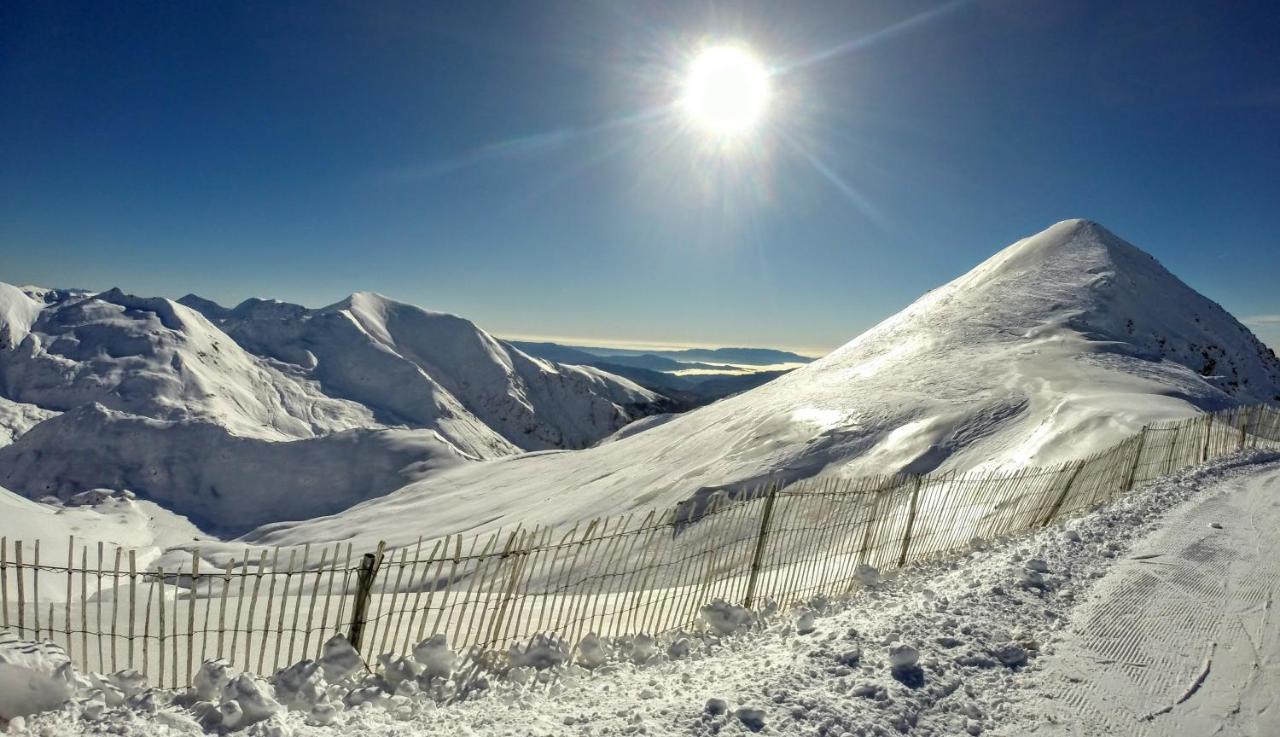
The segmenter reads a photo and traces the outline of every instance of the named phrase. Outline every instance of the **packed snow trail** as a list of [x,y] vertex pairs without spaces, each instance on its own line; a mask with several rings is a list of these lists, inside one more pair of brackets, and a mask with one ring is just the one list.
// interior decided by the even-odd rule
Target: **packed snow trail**
[[1136,546],[1129,557],[1117,562],[1096,589],[1098,596],[1075,611],[1071,636],[1059,645],[1059,656],[1048,660],[1032,684],[1041,697],[1023,703],[1025,711],[1044,714],[1052,721],[1034,734],[1053,735],[1280,735],[1280,633],[1276,604],[1280,596],[1280,467],[1229,481],[1166,518],[1159,531]]

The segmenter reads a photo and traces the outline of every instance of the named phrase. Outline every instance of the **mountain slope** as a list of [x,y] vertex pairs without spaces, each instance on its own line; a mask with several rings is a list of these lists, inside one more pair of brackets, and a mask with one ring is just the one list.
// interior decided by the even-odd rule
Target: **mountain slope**
[[1081,456],[1138,430],[1144,423],[1242,403],[1275,400],[1280,394],[1280,360],[1227,312],[1177,279],[1149,256],[1092,222],[1071,220],[1013,244],[967,274],[921,297],[917,302],[827,356],[755,389],[582,452],[518,456],[451,470],[329,518],[261,528],[246,537],[259,542],[295,542],[358,537],[403,543],[427,535],[521,523],[555,523],[677,503],[721,488],[746,486],[767,478],[789,480],[827,474],[846,476],[1050,463]]
[[631,420],[663,409],[658,396],[606,371],[539,361],[501,343],[468,321],[361,293],[321,311],[255,299],[229,311],[195,297],[184,298],[192,307],[165,299],[135,297],[115,289],[99,294],[0,285],[0,484],[35,499],[50,493],[65,498],[91,488],[125,488],[167,505],[211,530],[236,533],[266,522],[332,513],[443,468],[529,449],[579,448],[607,436]]
[[660,397],[629,381],[590,367],[562,365],[533,358],[455,315],[429,311],[369,293],[357,293],[339,303],[316,311],[280,302],[251,300],[230,311],[211,310],[207,301],[186,300],[207,311],[226,333],[250,352],[288,364],[319,383],[327,394],[361,403],[385,423],[435,428],[467,451],[485,457],[525,450],[585,447],[632,420],[660,409]]
[[0,485],[36,499],[49,495],[67,499],[82,491],[96,488],[129,489],[182,514],[208,532],[236,535],[263,523],[334,513],[366,499],[377,497],[440,469],[458,466],[469,460],[432,430],[355,429],[287,442],[276,442],[230,434],[219,424],[201,420],[157,420],[108,409],[95,402],[36,425],[14,443],[0,449]]
[[274,440],[295,439],[373,424],[372,414],[355,403],[328,398],[307,382],[279,370],[246,353],[197,312],[168,300],[137,298],[114,289],[97,295],[49,294],[34,314],[5,315],[3,331],[18,339],[0,351],[0,394],[14,401],[62,412],[94,402],[141,416],[167,420],[193,419],[216,422],[235,434]]

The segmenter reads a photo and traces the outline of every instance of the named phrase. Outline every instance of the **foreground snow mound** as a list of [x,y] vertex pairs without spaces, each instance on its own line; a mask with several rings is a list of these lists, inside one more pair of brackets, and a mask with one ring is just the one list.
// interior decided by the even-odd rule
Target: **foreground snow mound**
[[1013,244],[967,274],[923,296],[916,303],[827,356],[755,389],[579,453],[516,457],[450,470],[338,515],[250,534],[255,541],[293,544],[358,537],[367,548],[381,539],[403,546],[423,535],[482,530],[518,522],[559,524],[706,498],[717,490],[755,488],[765,479],[787,481],[825,475],[846,477],[1050,464],[1088,455],[1135,433],[1145,424],[1280,397],[1280,360],[1227,312],[1180,281],[1151,257],[1093,222],[1072,219]]
[[76,693],[77,684],[74,666],[61,648],[49,642],[29,642],[20,640],[6,629],[0,629],[0,723],[60,706]]

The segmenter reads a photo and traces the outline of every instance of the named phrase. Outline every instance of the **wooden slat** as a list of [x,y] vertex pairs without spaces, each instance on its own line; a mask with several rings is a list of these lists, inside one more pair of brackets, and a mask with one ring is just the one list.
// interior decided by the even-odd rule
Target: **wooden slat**
[[249,577],[249,563],[250,549],[246,547],[242,559],[242,566],[238,577],[237,602],[231,641],[229,647],[227,658],[230,663],[239,667],[248,668],[248,656],[243,660],[244,666],[237,665],[240,661],[236,656],[238,640],[241,629],[241,617],[244,606],[246,582]]
[[443,544],[447,549],[447,537],[436,540],[426,560],[421,562],[422,573],[415,586],[415,594],[409,621],[404,631],[405,638],[400,650],[408,653],[423,639],[419,633],[417,641],[414,640],[414,625],[420,613],[423,619],[420,627],[424,627],[427,619],[431,600],[434,590],[434,579],[424,607],[422,603],[422,595],[432,568],[432,564],[437,562],[437,557]]
[[88,625],[87,621],[88,601],[88,549],[86,545],[81,547],[81,576],[80,599],[81,643],[81,651],[85,666],[89,668]]
[[127,628],[129,647],[127,665],[128,669],[134,669],[134,644],[135,625],[136,579],[136,552],[131,549],[128,553],[128,562],[130,583],[129,590],[129,604],[128,608],[129,614]]
[[[321,620],[326,635],[319,637],[315,659],[319,659],[323,652],[324,643],[328,638],[329,634],[340,630],[341,626],[340,622],[336,622],[333,626],[328,626],[330,606],[333,596],[334,585],[337,574],[339,555],[341,551],[341,543],[335,543],[332,562],[330,567],[324,605],[322,609]],[[340,595],[345,598],[345,591]]]
[[33,623],[37,640],[41,629],[40,622],[39,587],[38,578],[40,567],[40,539],[35,539],[33,547],[32,587]]
[[[463,610],[458,618],[455,629],[453,641],[458,643],[457,647],[461,647],[462,643],[475,644],[469,640],[463,638],[464,632],[469,638],[474,631],[471,627],[477,611],[481,606],[474,597],[478,589],[478,585],[483,577],[484,571],[491,559],[492,552],[501,534],[501,528],[490,535],[478,558],[465,596],[463,600]],[[464,620],[467,624],[464,629]]]
[[165,625],[166,621],[165,612],[164,571],[163,567],[158,567],[156,577],[160,587],[160,592],[158,612],[158,642],[157,646],[159,657],[157,685],[163,688],[164,684],[166,658],[165,643],[166,636]]
[[[316,569],[315,579],[312,584],[305,628],[305,634],[301,652],[304,658],[310,651],[310,643],[313,627],[316,602],[320,595],[321,582],[328,560],[328,549],[324,547],[321,551],[321,557]],[[302,580],[305,584],[305,568]]]
[[302,605],[303,589],[305,585],[310,549],[310,543],[304,545],[303,555],[299,571],[299,578],[298,589],[294,596],[294,612],[291,626],[292,630],[290,634],[288,652],[283,663],[277,661],[276,668],[286,667],[294,663],[294,653],[300,619]]
[[220,596],[216,643],[216,652],[215,657],[220,660],[224,658],[224,648],[226,625],[226,609],[228,594],[231,587],[231,576],[234,565],[234,559],[231,559],[224,568],[222,579],[222,588]]
[[[412,629],[413,618],[416,614],[416,602],[410,602],[410,592],[406,591],[404,605],[399,609],[392,638],[389,652],[404,654],[408,651],[408,633],[405,627],[405,617],[407,609],[410,616],[408,630]],[[419,536],[415,546],[411,565],[408,575],[408,585],[412,589],[420,567],[423,538]],[[420,597],[421,592],[419,588],[416,592]],[[401,642],[400,646],[395,645],[397,640]]]
[[144,677],[150,675],[149,649],[151,637],[150,633],[151,627],[151,604],[154,597],[157,577],[152,576],[150,582],[146,599],[143,629],[142,648],[142,672]]
[[66,574],[66,583],[64,613],[64,632],[66,652],[69,660],[76,663],[73,649],[73,637],[71,628],[72,616],[73,588],[74,554],[74,544],[75,538],[72,534],[68,539],[68,548]]
[[112,579],[112,613],[110,646],[111,666],[111,672],[120,670],[120,666],[117,654],[118,625],[120,590],[120,569],[122,553],[121,548],[117,545],[114,552]]
[[[387,649],[388,640],[393,628],[393,620],[397,611],[397,604],[405,570],[407,565],[408,548],[400,548],[399,564],[393,563],[397,568],[394,580],[391,584],[392,590],[390,601],[385,611],[380,613],[382,621],[382,633],[380,641],[376,639],[376,627],[374,635],[370,640],[371,647],[375,642],[380,642],[373,654],[378,655],[390,653]],[[384,581],[391,581],[390,571],[384,574]],[[401,622],[403,617],[401,612]]]
[[16,583],[16,592],[18,608],[17,613],[17,626],[19,637],[25,637],[25,607],[26,603],[25,596],[25,587],[23,575],[23,559],[22,542],[19,540],[14,542],[14,552]]
[[[198,549],[192,549],[190,585],[188,597],[187,620],[186,624],[187,630],[186,636],[187,644],[186,671],[184,681],[189,681],[194,673],[193,664],[194,654],[195,616],[195,606],[198,592],[199,560]],[[175,600],[180,597],[175,583]],[[175,686],[178,684],[175,678]]]
[[181,639],[179,635],[179,623],[178,606],[180,598],[181,565],[175,569],[173,585],[172,608],[170,620],[171,631],[170,641],[172,650],[171,667],[171,688],[178,688],[186,685],[185,679],[179,679],[179,650]]
[[[249,671],[252,667],[252,641],[254,632],[257,628],[254,617],[262,579],[266,565],[267,552],[264,548],[261,552],[254,576],[254,582],[249,605],[248,618],[245,630],[245,647],[244,668]],[[265,648],[265,627],[263,627],[263,644],[261,648]]]
[[8,575],[9,569],[7,549],[8,545],[8,537],[0,537],[0,622],[6,630],[9,626],[9,598]]
[[563,537],[552,553],[552,558],[550,569],[547,574],[545,591],[537,617],[538,625],[530,635],[540,632],[549,627],[556,610],[557,587],[572,554],[569,547],[579,528],[579,524],[575,523]]
[[[448,611],[448,603],[452,593],[453,584],[462,555],[462,539],[460,534],[454,536],[454,553],[451,559],[450,571],[448,576],[444,581],[444,594],[442,598],[441,605],[432,628],[432,633],[443,633],[442,624],[447,629],[448,622],[446,618]],[[472,538],[472,549],[474,550],[475,538]]]
[[[285,619],[287,614],[291,580],[294,573],[297,549],[291,547],[285,575],[283,591],[281,596],[279,616],[276,626],[276,638],[272,664],[270,671],[273,672],[281,667],[281,654],[283,642],[285,638]],[[265,674],[269,671],[260,670],[260,674]]]

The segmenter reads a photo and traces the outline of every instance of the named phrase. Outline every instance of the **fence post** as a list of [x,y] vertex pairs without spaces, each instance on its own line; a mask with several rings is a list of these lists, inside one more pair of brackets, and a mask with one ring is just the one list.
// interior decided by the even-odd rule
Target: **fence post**
[[1041,522],[1041,527],[1049,525],[1058,514],[1066,500],[1073,485],[1088,462],[1083,460],[1078,462],[1075,468],[1071,473],[1063,489]]
[[1144,425],[1139,435],[1138,444],[1133,463],[1130,469],[1125,482],[1125,491],[1131,491],[1136,481],[1136,472],[1143,452],[1145,448],[1145,440],[1148,429],[1148,426]]
[[1202,450],[1201,459],[1201,463],[1206,463],[1209,458],[1209,452],[1212,434],[1213,413],[1207,413],[1205,417],[1206,421],[1205,435],[1206,435]]
[[923,475],[915,475],[911,496],[907,524],[904,534],[902,546],[897,566],[900,568],[905,565],[907,558],[914,525],[917,516],[918,500],[919,495],[924,479]]
[[1262,405],[1257,406],[1243,412],[1244,418],[1241,423],[1240,434],[1239,450],[1242,451],[1246,448],[1248,435],[1248,428],[1250,424],[1250,416],[1254,415],[1254,420],[1253,424],[1257,424],[1258,417],[1261,413]]
[[363,556],[357,578],[357,586],[352,616],[347,639],[355,650],[359,651],[361,646],[361,639],[366,622],[369,601],[371,597],[372,587],[378,569],[383,559],[386,543],[380,540],[375,553],[367,553]]
[[753,554],[747,589],[744,599],[743,606],[748,609],[753,605],[760,568],[769,533],[769,526],[775,503],[778,486],[776,483],[770,486],[764,502],[756,544]]

